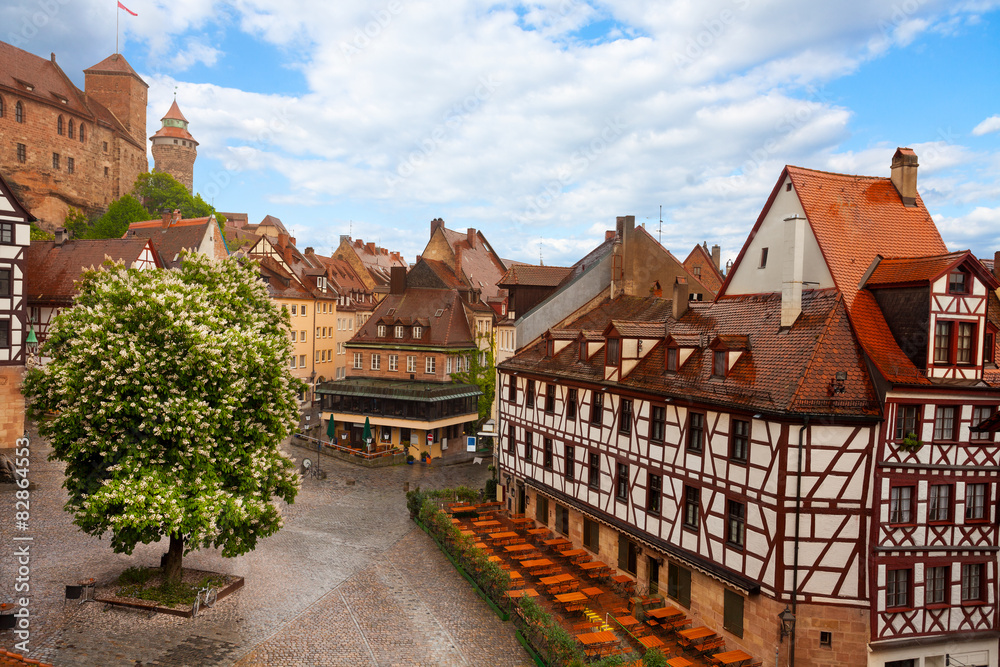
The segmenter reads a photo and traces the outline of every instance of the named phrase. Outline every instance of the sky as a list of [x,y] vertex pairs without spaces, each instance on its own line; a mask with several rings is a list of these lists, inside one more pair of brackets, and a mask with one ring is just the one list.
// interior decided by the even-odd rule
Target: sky
[[344,233],[403,253],[412,263],[427,242],[431,219],[441,217],[450,229],[480,228],[502,258],[569,266],[600,242],[618,215],[632,215],[682,260],[696,243],[720,244],[724,261],[736,257],[785,164],[844,173],[886,177],[896,146],[912,146],[920,162],[918,187],[950,250],[967,249],[990,259],[1000,243],[1000,0],[842,0],[824,3],[786,0],[654,0],[505,2],[394,0],[327,2],[316,0],[122,0],[136,17],[116,8],[117,0],[7,0],[0,9],[0,39],[46,58],[50,52],[81,89],[84,70],[115,51],[116,34],[120,51],[149,85],[148,136],[155,132],[174,95],[199,144],[193,188],[220,211],[246,212],[253,223],[273,214],[288,226],[299,245],[329,254]]

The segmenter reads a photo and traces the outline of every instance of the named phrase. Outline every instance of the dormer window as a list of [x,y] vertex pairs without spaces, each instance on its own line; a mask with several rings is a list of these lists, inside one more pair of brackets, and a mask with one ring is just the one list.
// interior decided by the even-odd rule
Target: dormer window
[[387,329],[385,325],[377,325],[377,337],[382,338],[386,336]]
[[554,357],[555,353],[555,341],[550,338],[545,341],[545,355],[548,359]]
[[412,332],[412,336],[414,339],[418,339],[422,338],[422,326],[414,326]]
[[606,365],[611,366],[618,366],[620,359],[620,339],[616,338],[607,338]]
[[976,361],[973,349],[973,342],[976,338],[976,325],[970,322],[942,321],[938,320],[935,325],[934,352],[934,363],[940,365],[963,364],[972,364]]
[[948,293],[953,294],[968,294],[969,276],[965,271],[957,270],[949,274],[948,283]]
[[402,325],[398,325],[396,326],[395,327],[395,338],[400,339],[404,338],[404,328]]
[[588,345],[586,339],[581,338],[579,342],[579,361],[586,362],[588,358]]
[[713,360],[712,377],[725,378],[726,374],[726,350],[715,350],[713,354]]
[[666,370],[672,372],[676,372],[678,367],[679,348],[675,347],[668,347],[666,354]]

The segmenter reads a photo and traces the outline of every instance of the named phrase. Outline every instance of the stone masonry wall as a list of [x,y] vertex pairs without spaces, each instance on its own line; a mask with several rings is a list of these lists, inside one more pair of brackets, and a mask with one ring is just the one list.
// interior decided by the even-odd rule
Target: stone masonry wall
[[24,370],[24,366],[0,366],[0,450],[14,448],[16,439],[22,437],[25,429],[25,402],[20,390]]

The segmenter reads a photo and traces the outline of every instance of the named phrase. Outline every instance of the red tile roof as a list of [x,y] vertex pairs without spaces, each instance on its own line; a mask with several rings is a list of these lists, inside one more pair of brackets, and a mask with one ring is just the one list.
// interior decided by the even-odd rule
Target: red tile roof
[[[683,266],[707,289],[713,293],[718,293],[723,283],[724,279],[723,275],[716,267],[713,258],[709,253],[702,245],[696,244],[683,263]],[[700,276],[694,276],[694,268],[700,265],[702,272]]]
[[925,376],[906,355],[896,342],[873,295],[867,290],[858,291],[851,312],[851,322],[861,345],[872,361],[886,379],[893,383],[912,384],[931,384]]
[[517,264],[510,267],[497,284],[501,286],[518,285],[523,285],[545,287],[553,287],[559,285],[564,278],[574,270],[570,267],[541,266],[522,264]]
[[995,279],[990,271],[985,268],[983,264],[974,258],[969,250],[940,255],[915,258],[889,258],[881,259],[865,283],[865,287],[870,288],[880,285],[891,285],[921,283],[928,283],[948,273],[958,266],[967,263],[968,268],[976,273],[988,285],[994,283]]
[[32,241],[27,252],[27,291],[30,301],[69,303],[77,292],[74,283],[79,279],[84,270],[99,267],[107,257],[117,262],[122,262],[129,266],[138,259],[150,240],[142,238],[87,240],[69,240],[60,245],[53,241]]
[[184,139],[198,145],[198,143],[186,129],[173,126],[164,126],[159,129],[151,138],[163,137],[168,138]]
[[[145,221],[131,224],[124,238],[147,238],[152,240],[165,266],[169,268],[179,266],[180,262],[180,256],[183,251],[203,251],[201,246],[210,225],[217,225],[212,217],[181,220],[166,227],[162,227],[162,220]],[[220,231],[217,243],[223,242]]]
[[[468,348],[477,346],[470,323],[470,318],[466,311],[467,305],[455,290],[407,287],[403,294],[388,294],[378,305],[371,316],[352,338],[351,343],[396,345],[400,344],[439,347]],[[377,325],[386,318],[390,321],[413,322],[426,322],[426,328],[421,339],[415,341],[408,338],[401,341],[391,337],[377,337]]]
[[186,123],[189,122],[179,109],[175,98],[170,107],[166,113],[161,119],[162,120],[167,119],[180,120]]

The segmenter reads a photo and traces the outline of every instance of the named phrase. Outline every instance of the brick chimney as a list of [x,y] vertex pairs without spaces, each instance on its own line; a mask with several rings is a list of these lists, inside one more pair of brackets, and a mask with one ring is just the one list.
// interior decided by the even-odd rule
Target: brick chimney
[[686,278],[682,277],[676,277],[672,293],[672,316],[676,319],[680,319],[686,312],[688,308],[689,296],[689,285]]
[[618,216],[616,219],[616,229],[619,237],[624,240],[628,236],[629,236],[634,229],[635,225],[635,215],[630,215],[628,216]]
[[392,266],[390,273],[390,294],[404,294],[406,287],[406,267]]
[[1000,251],[996,251],[994,255],[993,274],[999,281],[1000,279]]
[[913,150],[909,148],[898,148],[892,159],[891,170],[891,180],[906,207],[916,207],[918,159]]
[[282,248],[282,256],[285,262],[290,268],[293,263],[293,248],[291,245],[287,245]]
[[784,219],[784,223],[781,316],[780,326],[784,328],[791,327],[801,314],[802,306],[802,287],[804,263],[804,251],[806,227],[806,217],[794,215]]
[[431,221],[430,229],[431,235],[439,228],[444,228],[444,221],[440,218],[436,218]]
[[182,218],[181,211],[178,209],[174,209],[172,216],[171,224],[175,224],[179,222]]
[[164,208],[160,210],[162,222],[162,227],[165,228],[169,226],[171,222],[172,214],[171,210],[167,208]]
[[305,250],[304,254],[308,255],[311,254],[315,254],[314,249],[313,247],[307,247]]
[[467,242],[470,248],[475,248],[476,230],[475,228],[467,228]]
[[367,249],[370,254],[376,254],[375,247],[375,243],[373,242],[368,242],[366,246]]
[[615,235],[615,231],[611,230],[606,230],[605,237],[605,241],[611,240],[614,239]]
[[295,237],[289,237],[289,243],[293,246],[297,245]]
[[69,231],[64,227],[60,227],[55,230],[54,234],[55,236],[55,245],[59,246],[66,242],[69,238]]
[[279,232],[277,235],[277,242],[278,248],[282,250],[288,246],[289,241],[289,237],[286,233]]
[[721,263],[721,248],[717,243],[712,246],[711,254],[712,260],[716,269],[717,270],[721,270],[720,261]]

